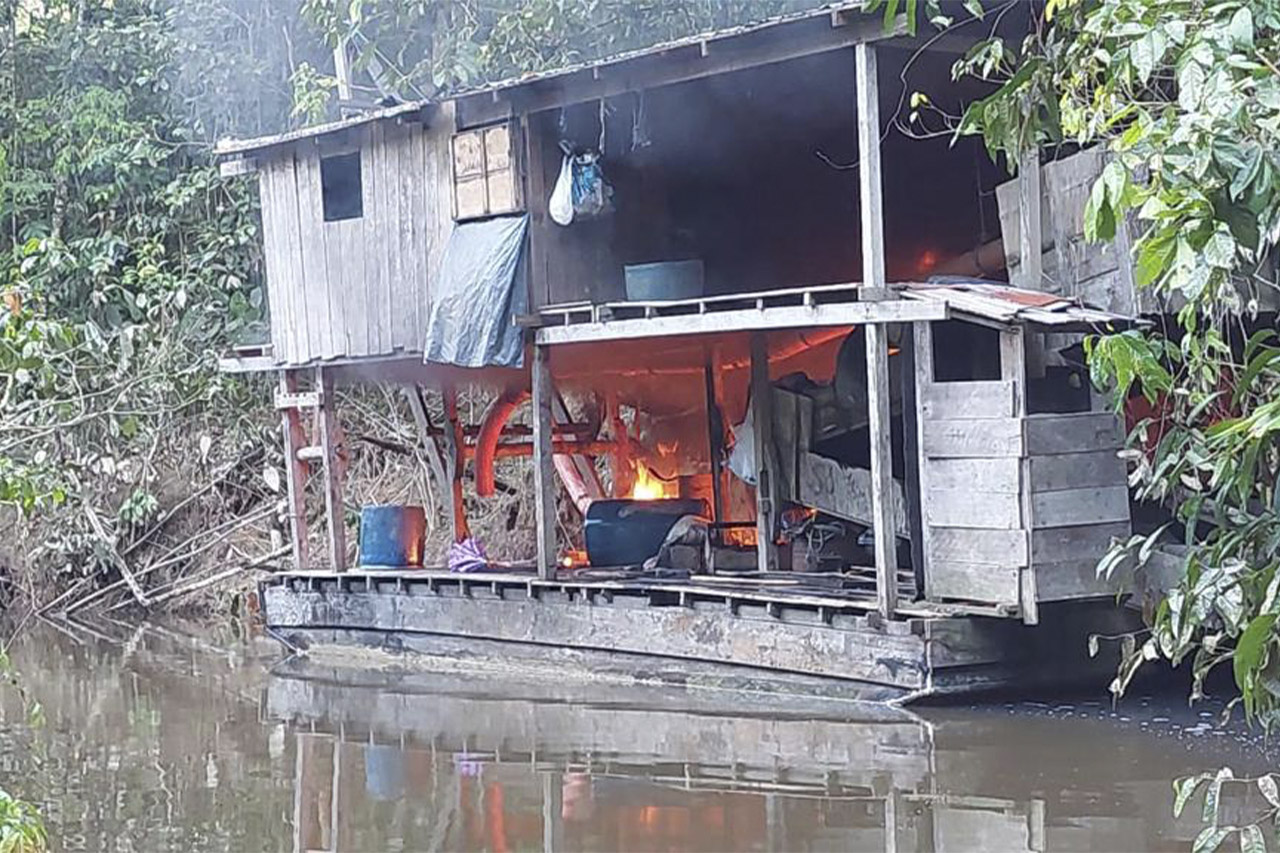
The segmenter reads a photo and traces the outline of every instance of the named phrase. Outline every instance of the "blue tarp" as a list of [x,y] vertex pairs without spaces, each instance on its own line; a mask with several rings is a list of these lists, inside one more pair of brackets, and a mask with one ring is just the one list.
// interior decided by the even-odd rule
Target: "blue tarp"
[[527,312],[528,294],[524,279],[523,249],[527,223],[526,214],[464,223],[455,226],[445,250],[438,279],[432,288],[432,303],[428,319],[425,358],[429,362],[468,367],[502,366],[519,367],[523,361],[523,331],[514,325],[514,316]]

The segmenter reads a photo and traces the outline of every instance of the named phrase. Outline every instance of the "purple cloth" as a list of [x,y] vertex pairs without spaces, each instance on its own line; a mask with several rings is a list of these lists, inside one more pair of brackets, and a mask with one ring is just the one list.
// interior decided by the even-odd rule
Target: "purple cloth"
[[449,570],[453,572],[466,573],[483,571],[489,568],[489,561],[483,545],[476,539],[469,537],[460,542],[456,542],[451,545],[449,550],[448,561]]

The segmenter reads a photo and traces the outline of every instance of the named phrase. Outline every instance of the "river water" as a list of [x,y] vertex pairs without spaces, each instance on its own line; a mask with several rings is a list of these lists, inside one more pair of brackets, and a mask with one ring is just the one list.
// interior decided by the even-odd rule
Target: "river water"
[[1185,850],[1199,829],[1197,816],[1171,817],[1171,778],[1229,764],[1241,773],[1276,767],[1257,734],[1217,727],[1210,710],[1180,708],[1178,701],[1136,696],[1115,710],[1099,697],[901,712],[816,702],[778,706],[751,696],[688,694],[665,689],[403,670],[382,662],[372,671],[328,661],[287,661],[271,640],[171,626],[112,625],[61,631],[45,625],[23,631],[11,652],[31,700],[40,702],[44,721],[33,729],[24,724],[20,698],[6,690],[0,757],[5,789],[41,804],[54,849],[108,851],[656,850]]

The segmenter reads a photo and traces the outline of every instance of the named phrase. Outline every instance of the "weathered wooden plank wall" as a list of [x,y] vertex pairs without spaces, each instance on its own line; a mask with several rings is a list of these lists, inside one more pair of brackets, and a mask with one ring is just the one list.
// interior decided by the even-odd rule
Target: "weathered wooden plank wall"
[[933,376],[927,333],[915,352],[923,369],[917,372],[924,506],[927,598],[951,598],[1019,605],[1027,620],[1034,621],[1038,603],[1114,595],[1119,580],[1098,579],[1093,570],[1113,536],[1129,535],[1129,507],[1125,465],[1115,454],[1124,443],[1120,421],[1112,412],[1027,415],[1025,401],[1026,362],[1020,357],[1016,329],[1003,333],[1001,381],[936,382]]
[[1124,445],[1120,420],[1111,412],[1031,416],[1027,420],[1027,439],[1032,565],[1037,581],[1037,599],[1046,601],[1112,596],[1126,580],[1124,573],[1108,578],[1098,578],[1095,568],[1113,538],[1126,538],[1131,532],[1126,466],[1116,453]]
[[[273,352],[282,364],[300,364],[315,360],[422,352],[432,281],[438,271],[453,226],[448,153],[453,126],[452,106],[447,104],[436,113],[430,127],[384,120],[354,130],[339,143],[310,139],[264,154],[260,171],[267,292],[271,312]],[[359,218],[328,222],[324,221],[320,157],[359,149],[363,212]]]
[[1024,452],[1023,420],[1018,416],[1020,385],[1016,380],[935,382],[932,366],[931,336],[924,335],[917,345],[917,358],[923,369],[917,372],[921,437],[921,455],[928,597],[939,599],[955,598],[1011,605],[1020,604],[1020,572],[1028,564],[1029,548],[1023,522],[1021,488],[1021,458]]

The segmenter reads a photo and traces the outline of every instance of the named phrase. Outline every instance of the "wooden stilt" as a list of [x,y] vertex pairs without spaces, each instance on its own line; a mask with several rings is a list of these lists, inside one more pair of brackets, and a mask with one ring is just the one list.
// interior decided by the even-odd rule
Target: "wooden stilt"
[[454,542],[459,542],[470,536],[464,501],[462,480],[465,461],[463,453],[464,438],[458,415],[456,387],[450,385],[442,389],[443,400],[446,422],[444,433],[446,470],[449,478],[448,493],[451,522],[451,532]]
[[322,367],[317,367],[315,373],[315,385],[320,394],[319,403],[317,407],[326,511],[328,545],[331,565],[334,571],[345,571],[347,567],[346,538],[343,496],[343,473],[341,428],[336,413],[335,389],[332,374]]
[[750,391],[752,416],[754,463],[756,473],[757,539],[758,566],[760,571],[775,571],[778,566],[777,548],[774,539],[777,528],[777,517],[780,507],[777,485],[777,470],[773,448],[773,398],[770,378],[766,335],[762,332],[753,332],[751,338]]
[[[873,526],[879,609],[884,618],[893,617],[897,604],[896,524],[894,520],[887,326],[880,323],[868,323],[866,329],[867,370]],[[878,293],[885,285],[882,189],[880,162],[880,131],[876,48],[866,43],[855,46],[859,159],[859,183],[863,285]]]
[[552,451],[553,416],[552,412],[554,391],[549,361],[550,353],[546,346],[535,346],[532,370],[532,384],[535,503],[538,572],[541,578],[550,579],[555,577],[557,552],[556,535],[555,472]]
[[[288,526],[292,544],[292,562],[295,569],[302,570],[310,567],[305,491],[307,476],[307,464],[299,459],[299,452],[307,443],[301,412],[295,405],[281,408],[287,502]],[[295,371],[281,370],[279,377],[279,393],[289,399],[298,393],[298,375]]]
[[[1025,419],[1027,412],[1027,401],[1026,388],[1028,371],[1025,329],[1020,326],[1001,331],[1000,341],[1001,379],[1012,382],[1014,398],[1013,412],[1015,418]],[[1038,623],[1038,597],[1034,561],[1027,561],[1031,564],[1022,566],[1019,576],[1019,604],[1023,620],[1026,624],[1033,625]],[[1030,536],[1033,529],[1031,483],[1031,457],[1023,455],[1019,463],[1019,485],[1023,535],[1028,537],[1027,553],[1030,553]]]

